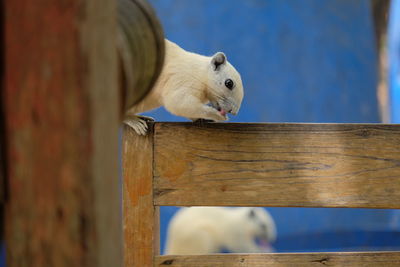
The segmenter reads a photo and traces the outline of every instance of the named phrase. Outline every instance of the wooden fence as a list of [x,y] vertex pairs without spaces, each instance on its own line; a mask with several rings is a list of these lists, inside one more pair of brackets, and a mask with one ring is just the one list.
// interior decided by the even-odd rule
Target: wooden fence
[[155,123],[147,137],[137,136],[130,128],[125,128],[123,140],[123,190],[124,208],[125,266],[180,266],[184,267],[199,266],[342,266],[400,266],[400,252],[349,252],[325,253],[222,254],[188,256],[170,255],[159,256],[159,206],[236,206],[383,208],[400,209],[400,125],[366,124],[256,124],[234,123],[196,125],[191,123]]

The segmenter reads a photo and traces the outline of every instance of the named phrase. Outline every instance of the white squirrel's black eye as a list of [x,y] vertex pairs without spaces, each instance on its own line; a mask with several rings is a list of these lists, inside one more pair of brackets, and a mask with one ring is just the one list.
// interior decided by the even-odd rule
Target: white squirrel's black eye
[[225,85],[228,89],[232,90],[234,85],[234,83],[231,79],[227,79],[226,81],[225,79]]

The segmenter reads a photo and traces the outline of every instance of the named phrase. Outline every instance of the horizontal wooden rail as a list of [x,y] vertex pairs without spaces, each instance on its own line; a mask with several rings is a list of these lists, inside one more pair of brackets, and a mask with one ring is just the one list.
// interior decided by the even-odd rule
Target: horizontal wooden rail
[[195,125],[191,123],[156,123],[154,131],[154,160],[153,165],[154,183],[154,205],[189,206],[201,205],[208,206],[220,206],[335,207],[386,208],[400,208],[400,125],[366,124],[273,124],[213,123],[202,125]]
[[400,260],[400,252],[340,252],[338,253],[286,253],[264,254],[220,254],[206,255],[184,256],[168,255],[155,257],[155,266],[184,267],[239,267],[250,266],[254,267],[275,266],[301,267],[318,266],[368,266],[372,267],[379,266],[399,266]]

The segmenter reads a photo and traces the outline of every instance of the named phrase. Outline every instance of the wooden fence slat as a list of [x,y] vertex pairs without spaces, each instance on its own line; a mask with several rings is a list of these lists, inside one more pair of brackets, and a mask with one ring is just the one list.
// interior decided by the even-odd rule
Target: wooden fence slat
[[124,261],[126,267],[145,267],[153,265],[153,256],[159,253],[159,208],[153,205],[153,192],[152,188],[153,164],[153,135],[151,130],[147,136],[138,136],[130,127],[124,127],[123,146],[123,191],[124,221]]
[[5,60],[6,68],[4,97],[6,121],[8,198],[6,205],[6,232],[7,266],[100,266],[122,266],[122,229],[120,187],[118,180],[118,153],[119,97],[116,43],[116,19],[115,0],[79,0],[49,1],[9,0],[4,2],[5,16]]
[[400,208],[400,125],[362,124],[246,124],[234,123],[195,125],[188,123],[155,123],[154,168],[155,205],[198,206],[270,206],[283,207],[288,206],[311,207]]
[[4,57],[5,53],[4,34],[4,0],[0,4],[0,52],[0,88],[0,123],[0,240],[4,242],[4,211],[6,195],[6,149],[5,126],[4,101],[4,82],[5,68]]
[[285,266],[290,267],[294,266],[298,267],[327,266],[337,266],[356,267],[361,266],[365,267],[388,266],[399,266],[400,262],[400,252],[340,252],[336,253],[285,253],[263,254],[223,254],[180,256],[170,255],[156,256],[154,266],[185,267],[240,267],[251,266],[257,267],[272,266],[281,267]]

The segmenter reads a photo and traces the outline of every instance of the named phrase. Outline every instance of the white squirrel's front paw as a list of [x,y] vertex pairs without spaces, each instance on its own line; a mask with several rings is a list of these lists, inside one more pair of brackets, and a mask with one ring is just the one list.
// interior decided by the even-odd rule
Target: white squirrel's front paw
[[215,111],[213,115],[214,120],[218,122],[223,121],[227,121],[229,119],[227,115],[225,114],[221,114],[220,112],[216,111]]
[[228,120],[228,117],[226,113],[225,114],[212,107],[208,106],[202,106],[204,107],[204,111],[203,116],[201,116],[199,117],[205,119],[209,119],[219,122]]
[[129,116],[122,122],[132,128],[138,135],[145,135],[147,134],[148,126],[145,120],[144,120],[139,117],[133,116]]

